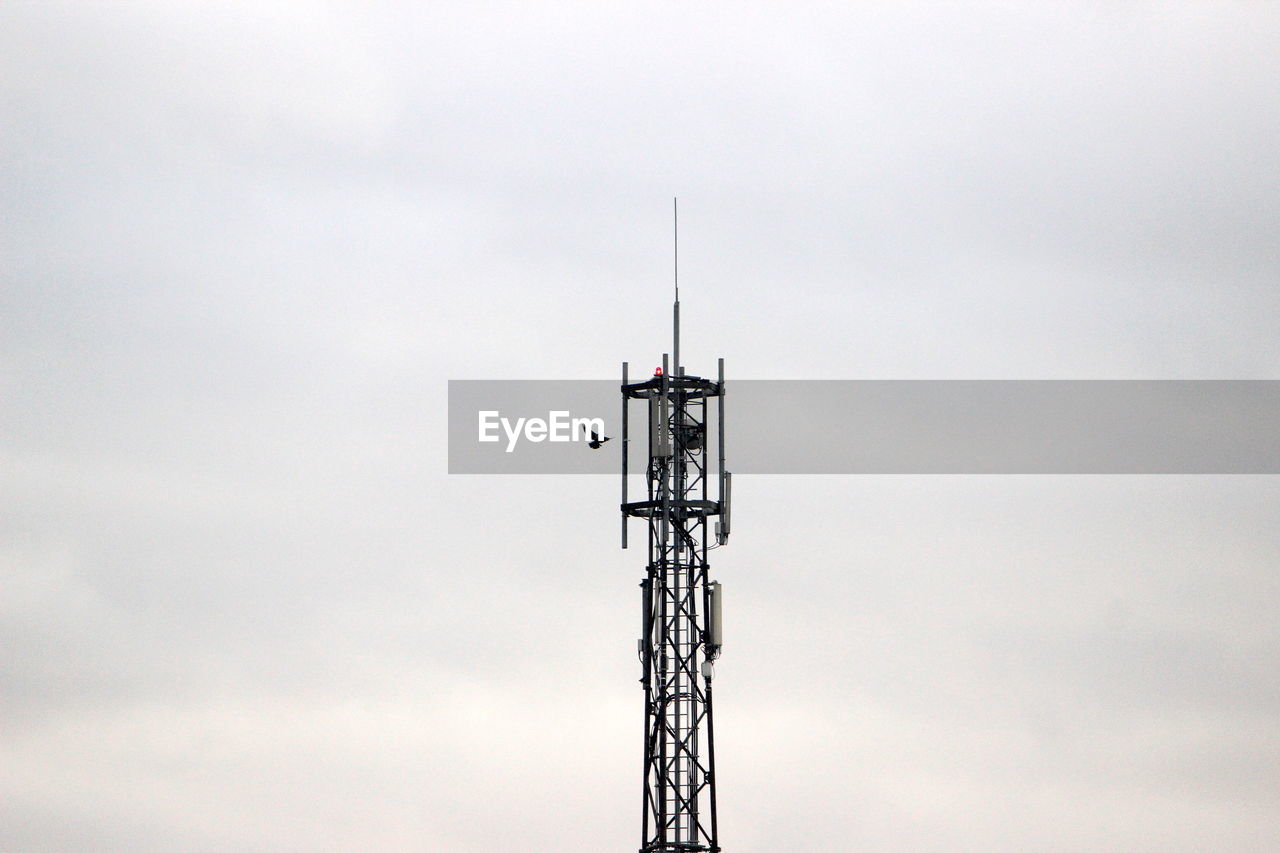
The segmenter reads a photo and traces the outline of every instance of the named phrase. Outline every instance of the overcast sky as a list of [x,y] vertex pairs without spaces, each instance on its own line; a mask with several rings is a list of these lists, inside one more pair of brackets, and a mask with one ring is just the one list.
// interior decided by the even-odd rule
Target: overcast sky
[[[14,851],[598,851],[635,849],[639,839],[642,706],[635,646],[643,552],[617,550],[617,483],[610,477],[451,477],[445,473],[446,379],[613,378],[624,359],[643,366],[667,348],[673,196],[680,196],[684,363],[707,373],[723,355],[731,378],[1280,378],[1280,5],[1272,2],[822,4],[781,6],[440,3],[9,3],[0,12],[0,847]],[[1280,484],[1275,477],[758,477],[736,484],[734,538],[712,564],[726,591],[726,646],[716,677],[721,840],[727,851],[1260,851],[1280,849]]]

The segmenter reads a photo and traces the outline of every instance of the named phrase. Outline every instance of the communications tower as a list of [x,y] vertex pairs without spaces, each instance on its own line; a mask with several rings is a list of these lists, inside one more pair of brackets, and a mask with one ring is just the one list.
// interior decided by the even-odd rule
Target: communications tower
[[[715,381],[687,373],[680,362],[680,308],[677,277],[673,315],[673,352],[662,356],[662,366],[642,382],[629,382],[627,362],[622,364],[622,548],[627,548],[628,519],[635,517],[647,520],[648,564],[642,587],[642,629],[637,648],[642,666],[645,714],[641,853],[719,853],[717,814],[712,692],[713,663],[722,646],[721,586],[709,578],[708,550],[724,545],[729,535],[731,476],[725,469],[724,364],[720,358]],[[647,402],[646,498],[635,502],[628,499],[629,411],[633,399]],[[714,398],[717,468],[711,472],[708,411]]]

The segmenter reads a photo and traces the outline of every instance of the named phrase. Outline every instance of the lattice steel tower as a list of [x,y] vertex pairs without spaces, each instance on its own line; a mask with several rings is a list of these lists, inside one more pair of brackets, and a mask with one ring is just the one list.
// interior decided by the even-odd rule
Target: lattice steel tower
[[[640,853],[687,853],[691,851],[720,851],[716,811],[716,790],[712,692],[713,661],[719,656],[722,642],[720,584],[709,579],[708,551],[727,542],[731,475],[725,471],[724,366],[720,358],[716,381],[685,373],[680,359],[678,278],[673,313],[674,340],[671,362],[664,353],[661,368],[643,382],[629,383],[627,363],[622,365],[622,547],[627,548],[627,524],[630,516],[647,519],[649,560],[642,587],[642,632],[638,644],[645,704],[643,813]],[[629,403],[637,399],[647,401],[648,441],[647,492],[645,500],[628,501]],[[715,399],[718,467],[714,475],[710,470],[708,400]],[[708,523],[714,517],[715,525],[709,536]],[[714,479],[716,495],[709,494]]]

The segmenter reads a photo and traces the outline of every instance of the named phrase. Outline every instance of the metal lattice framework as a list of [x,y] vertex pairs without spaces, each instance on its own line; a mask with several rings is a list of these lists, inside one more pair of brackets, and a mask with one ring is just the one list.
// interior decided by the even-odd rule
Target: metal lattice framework
[[[644,781],[641,853],[676,853],[680,851],[720,851],[717,822],[712,702],[712,663],[721,652],[720,585],[709,579],[708,549],[724,544],[728,534],[728,499],[730,476],[724,469],[724,398],[723,359],[717,381],[686,375],[680,367],[671,375],[664,355],[663,368],[647,381],[628,385],[626,363],[623,367],[623,548],[627,543],[627,518],[639,517],[647,520],[649,561],[642,587],[642,634],[638,646],[645,700]],[[648,401],[647,499],[634,502],[627,501],[628,403],[635,398]],[[707,401],[717,398],[718,495],[709,498]],[[716,516],[715,534],[709,535],[708,521]]]

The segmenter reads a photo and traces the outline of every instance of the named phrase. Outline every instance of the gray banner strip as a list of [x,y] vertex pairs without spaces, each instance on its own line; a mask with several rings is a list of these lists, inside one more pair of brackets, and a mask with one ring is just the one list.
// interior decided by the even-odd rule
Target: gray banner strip
[[[729,470],[740,474],[1280,474],[1280,380],[935,380],[730,380],[726,384],[726,450]],[[621,399],[618,380],[450,380],[449,385],[449,472],[460,474],[615,474],[619,471]],[[644,471],[644,433],[633,430],[631,471]],[[595,418],[611,440],[595,451],[584,441]],[[638,403],[634,403],[632,425],[645,422]]]

